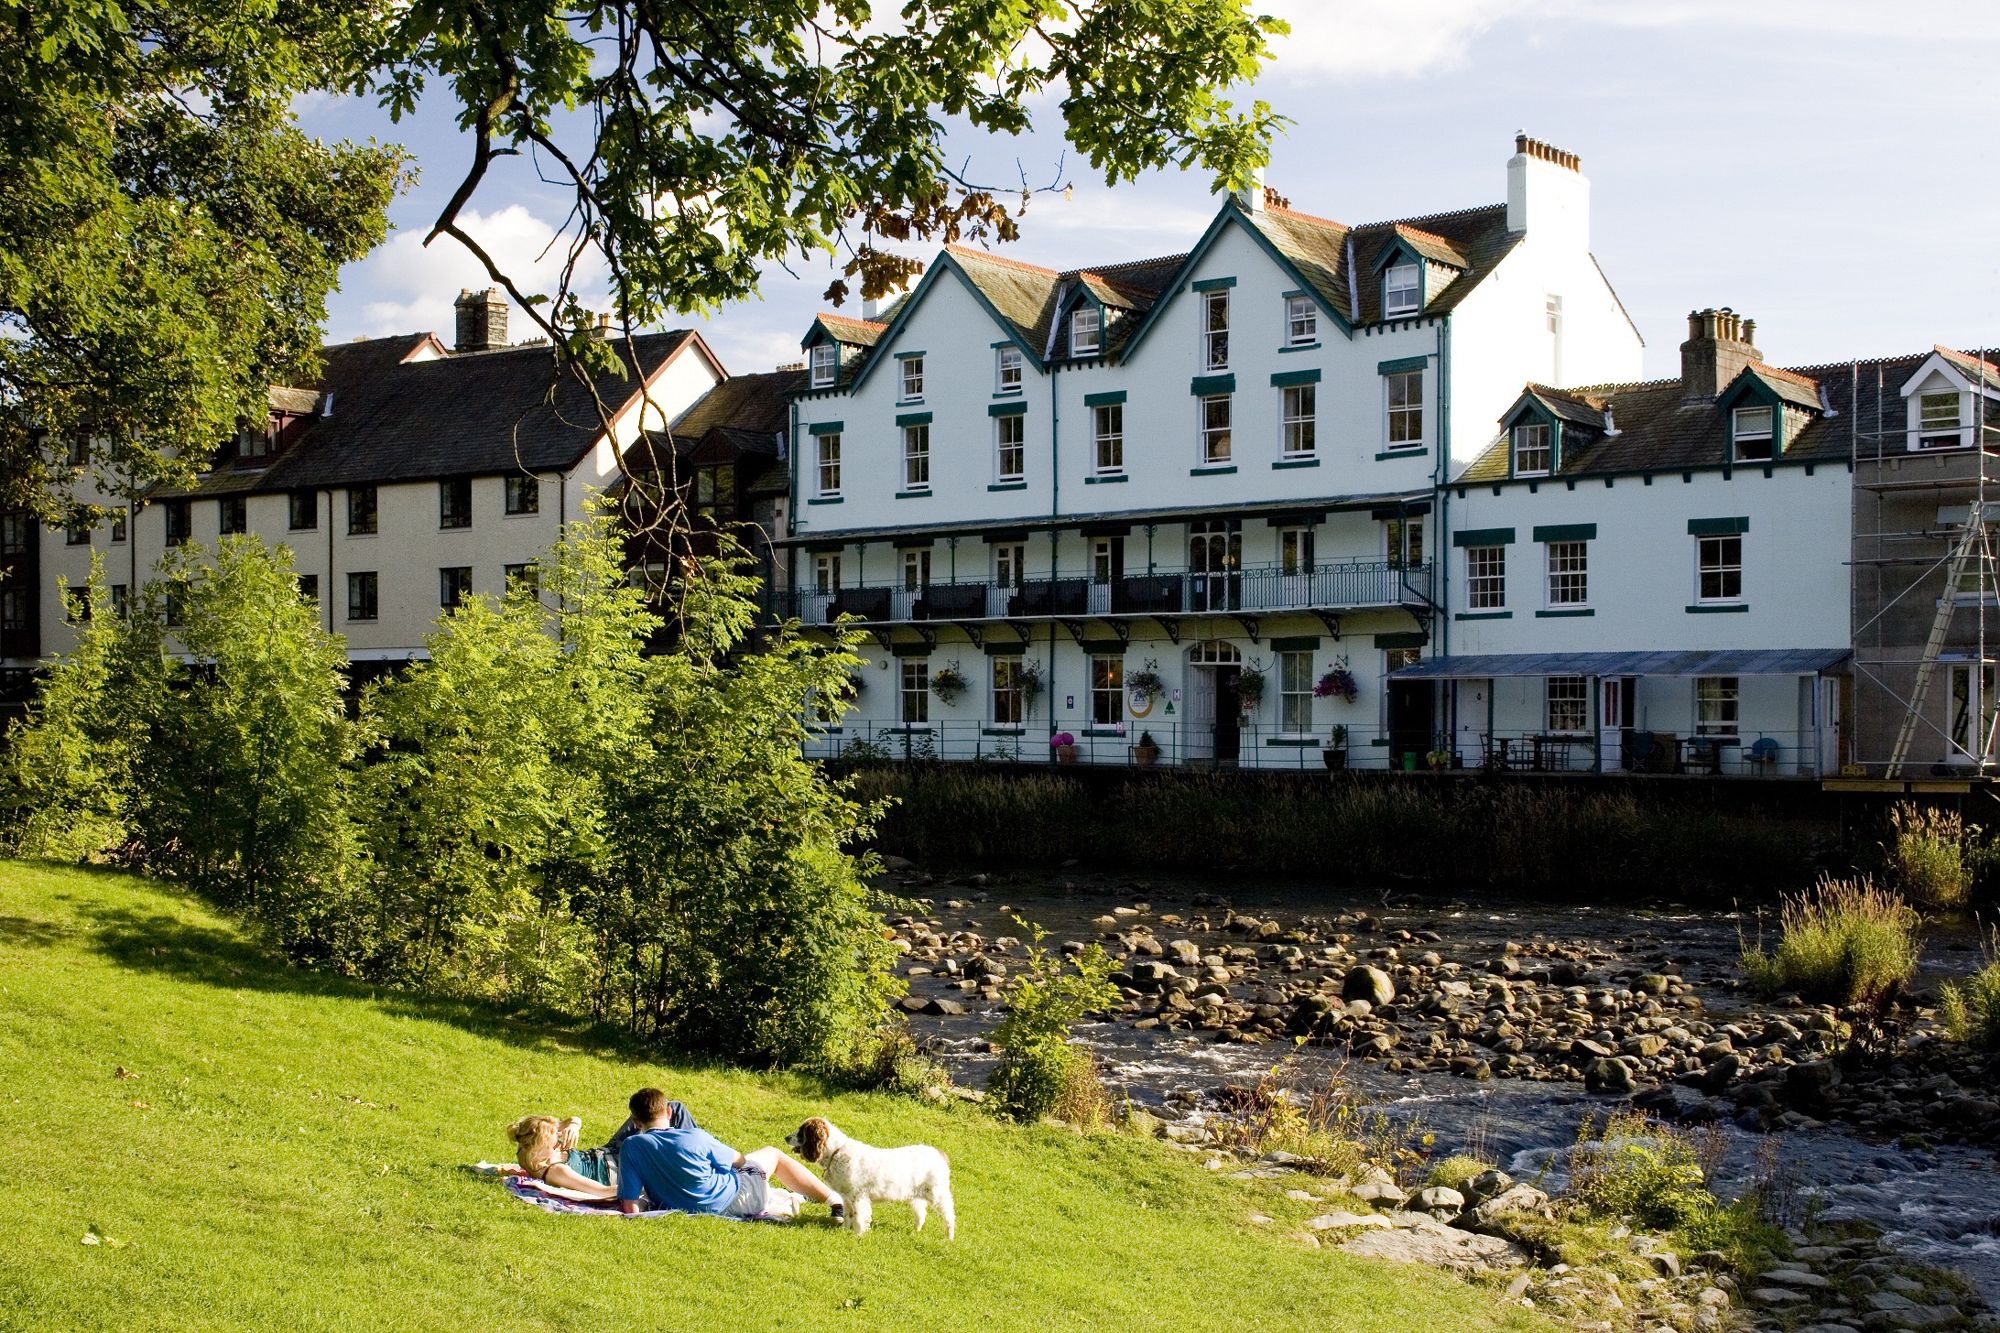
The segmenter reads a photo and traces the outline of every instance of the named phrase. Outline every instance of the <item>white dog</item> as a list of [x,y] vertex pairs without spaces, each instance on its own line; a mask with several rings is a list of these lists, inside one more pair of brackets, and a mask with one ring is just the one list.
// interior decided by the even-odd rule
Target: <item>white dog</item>
[[808,1162],[823,1165],[826,1182],[844,1203],[848,1226],[858,1235],[869,1230],[872,1200],[911,1203],[917,1228],[921,1232],[930,1206],[937,1209],[950,1240],[955,1236],[955,1216],[946,1155],[931,1146],[917,1145],[888,1149],[872,1147],[847,1137],[823,1117],[809,1117],[787,1141],[789,1147]]

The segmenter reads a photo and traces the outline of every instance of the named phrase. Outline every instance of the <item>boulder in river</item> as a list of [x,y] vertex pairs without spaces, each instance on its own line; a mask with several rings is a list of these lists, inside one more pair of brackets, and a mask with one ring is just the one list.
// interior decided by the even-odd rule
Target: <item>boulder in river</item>
[[1393,980],[1387,972],[1380,968],[1368,965],[1362,965],[1349,970],[1342,983],[1342,998],[1346,1000],[1365,1000],[1377,1007],[1392,1003],[1396,993]]

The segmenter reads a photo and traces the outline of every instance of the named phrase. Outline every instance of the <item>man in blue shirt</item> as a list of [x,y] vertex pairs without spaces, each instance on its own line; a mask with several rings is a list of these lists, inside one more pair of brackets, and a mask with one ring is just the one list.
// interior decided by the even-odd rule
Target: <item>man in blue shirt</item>
[[653,1208],[738,1217],[757,1217],[765,1212],[770,1179],[814,1202],[831,1203],[837,1218],[843,1210],[824,1184],[809,1170],[774,1146],[741,1154],[694,1125],[684,1109],[656,1090],[646,1089],[631,1100],[636,1121],[647,1111],[646,1127],[624,1139],[620,1147],[618,1197],[622,1213],[640,1213],[642,1194]]

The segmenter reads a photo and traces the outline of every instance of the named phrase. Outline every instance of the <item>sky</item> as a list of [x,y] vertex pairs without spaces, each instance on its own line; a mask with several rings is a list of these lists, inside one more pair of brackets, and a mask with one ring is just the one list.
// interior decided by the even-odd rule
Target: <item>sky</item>
[[[1825,364],[1944,345],[2000,347],[2000,3],[1986,0],[1379,0],[1265,0],[1256,7],[1293,23],[1252,91],[1294,122],[1275,144],[1266,182],[1300,210],[1357,224],[1501,202],[1517,130],[1579,154],[1592,188],[1591,248],[1645,337],[1647,377],[1674,376],[1688,310],[1727,305],[1757,321],[1760,350],[1777,365]],[[448,237],[424,247],[423,235],[459,178],[469,150],[441,105],[397,125],[369,102],[315,97],[299,108],[306,129],[321,136],[401,141],[416,153],[421,181],[392,207],[389,241],[345,272],[329,313],[330,341],[431,328],[451,341],[452,301],[461,287],[486,285],[480,266]],[[1072,192],[1036,196],[1005,254],[1062,269],[1186,251],[1217,207],[1205,177],[1168,171],[1116,188],[1064,164],[1058,109],[1041,102],[1036,132],[1017,141],[958,134],[947,151],[993,181],[1065,179]],[[766,273],[760,298],[690,319],[732,373],[754,373],[799,358],[798,344],[836,272],[821,258]],[[516,271],[530,268],[562,215],[562,201],[519,173],[489,181],[474,201],[469,230]]]

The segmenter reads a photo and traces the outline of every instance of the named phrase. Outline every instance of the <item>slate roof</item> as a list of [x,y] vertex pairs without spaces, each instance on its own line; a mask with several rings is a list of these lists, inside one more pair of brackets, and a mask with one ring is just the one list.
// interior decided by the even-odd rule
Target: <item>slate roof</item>
[[749,455],[775,459],[781,452],[782,440],[790,425],[790,397],[807,386],[808,371],[796,369],[737,376],[716,384],[675,421],[667,436],[652,434],[638,438],[626,451],[624,462],[628,471],[651,470],[670,439],[677,458],[689,459],[699,451],[703,458],[726,462],[729,455]]
[[[1688,401],[1680,379],[1555,390],[1531,383],[1524,391],[1547,405],[1568,404],[1564,419],[1579,423],[1576,436],[1567,431],[1557,478],[1721,467],[1733,461],[1730,415],[1711,400]],[[1806,424],[1783,449],[1778,461],[1848,461],[1859,436],[1865,451],[1875,435],[1903,430],[1907,418],[1901,387],[1932,352],[1821,366],[1782,368],[1755,361],[1738,375],[1758,378],[1809,417]],[[1489,446],[1453,480],[1460,485],[1506,481],[1508,474],[1508,441],[1503,435]],[[1617,435],[1602,436],[1602,415],[1608,404]],[[1960,368],[1977,367],[1976,359],[1966,357]]]
[[[570,375],[555,376],[551,348],[533,345],[419,361],[404,361],[429,335],[401,335],[330,346],[322,350],[323,369],[317,386],[322,411],[293,446],[260,470],[225,467],[203,479],[191,492],[161,490],[157,495],[259,492],[510,473],[519,470],[566,470],[576,464],[602,433],[590,390]],[[690,330],[675,330],[616,342],[624,371],[597,375],[594,389],[614,411],[640,390],[635,366],[650,374],[696,337]]]
[[861,319],[823,311],[817,319],[837,341],[855,346],[872,347],[888,329],[887,321]]
[[1456,271],[1449,283],[1430,282],[1424,315],[1439,314],[1456,306],[1500,263],[1525,234],[1508,232],[1504,203],[1434,215],[1349,226],[1268,202],[1261,210],[1243,214],[1302,274],[1331,307],[1352,325],[1382,321],[1382,294],[1377,267],[1399,238],[1432,261]]

